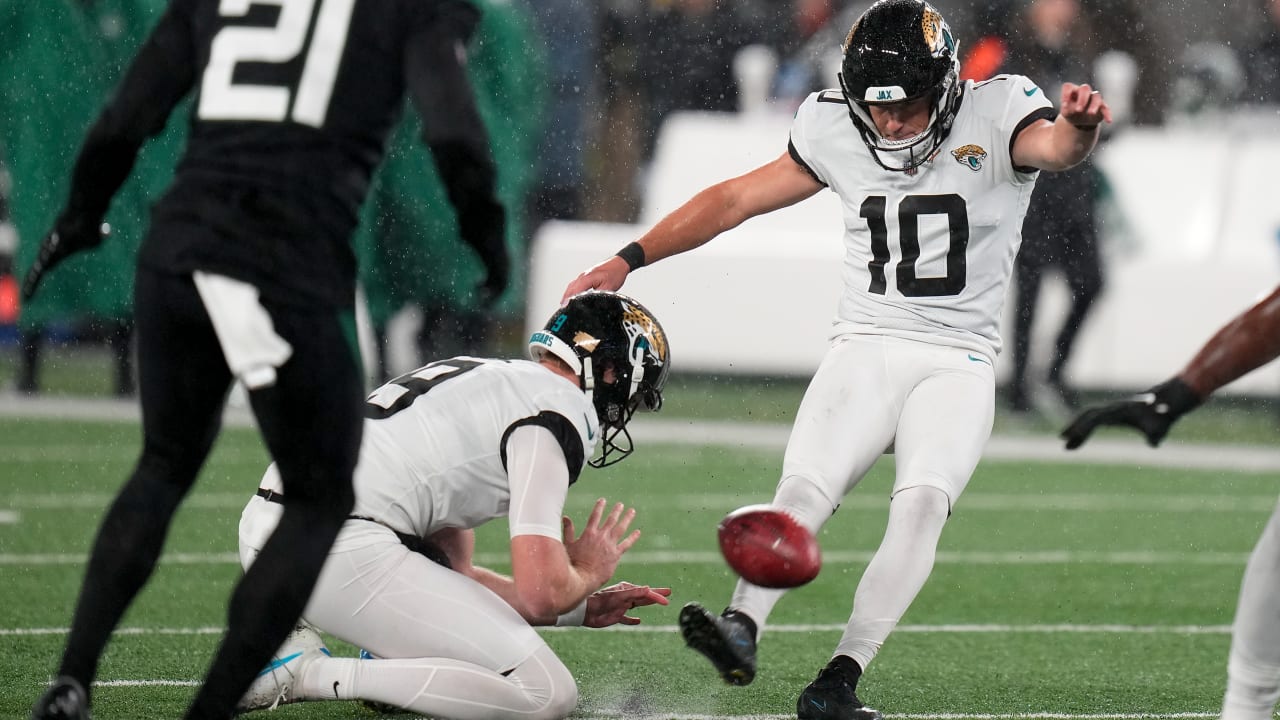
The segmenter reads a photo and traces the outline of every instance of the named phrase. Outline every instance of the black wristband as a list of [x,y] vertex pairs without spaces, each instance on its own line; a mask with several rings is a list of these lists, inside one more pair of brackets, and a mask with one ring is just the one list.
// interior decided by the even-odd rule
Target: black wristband
[[1154,395],[1157,413],[1176,418],[1196,408],[1203,402],[1203,398],[1197,395],[1193,389],[1177,376],[1153,388],[1149,391]]
[[616,253],[616,256],[621,258],[628,264],[630,272],[644,266],[646,262],[644,249],[640,246],[638,242],[631,242]]
[[1098,129],[1100,124],[1098,123],[1086,125],[1082,125],[1072,122],[1068,119],[1068,123],[1072,125],[1076,129],[1082,132],[1090,132]]

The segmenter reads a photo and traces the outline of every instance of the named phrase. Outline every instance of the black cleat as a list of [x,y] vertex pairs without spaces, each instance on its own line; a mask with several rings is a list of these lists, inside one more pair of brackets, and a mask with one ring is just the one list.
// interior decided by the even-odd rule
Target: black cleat
[[32,708],[30,716],[31,720],[90,720],[89,699],[82,685],[76,680],[67,676],[61,676],[54,681]]
[[732,685],[742,686],[750,684],[754,679],[756,667],[756,654],[755,623],[744,615],[735,611],[727,610],[720,616],[716,616],[695,601],[683,606],[679,616],[679,627],[687,645],[707,657],[715,667],[725,682]]
[[861,670],[855,661],[846,656],[840,655],[830,661],[801,693],[797,702],[797,713],[799,720],[883,720],[882,714],[878,711],[868,707],[857,697],[855,690]]

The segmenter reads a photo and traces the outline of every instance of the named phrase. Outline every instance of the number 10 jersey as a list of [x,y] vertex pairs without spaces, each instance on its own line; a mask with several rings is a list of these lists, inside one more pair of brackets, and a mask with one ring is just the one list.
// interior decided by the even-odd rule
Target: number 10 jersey
[[835,334],[881,334],[965,348],[994,357],[1000,350],[999,322],[1037,169],[1015,167],[1010,150],[1019,132],[1039,119],[1052,120],[1057,114],[1036,85],[1023,76],[1003,75],[981,83],[967,82],[951,132],[932,158],[913,173],[888,171],[876,162],[852,123],[843,95],[833,89],[811,94],[799,108],[791,131],[790,154],[841,198],[846,251],[842,272],[844,287],[834,326]]

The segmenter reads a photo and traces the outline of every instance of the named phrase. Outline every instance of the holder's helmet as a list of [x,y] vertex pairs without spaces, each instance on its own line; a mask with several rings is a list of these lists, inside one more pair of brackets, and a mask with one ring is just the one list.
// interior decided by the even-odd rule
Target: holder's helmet
[[577,373],[581,387],[589,396],[595,408],[602,431],[600,455],[588,462],[594,467],[603,467],[620,461],[632,452],[633,446],[626,425],[636,411],[658,411],[662,404],[662,392],[669,371],[670,359],[666,334],[652,313],[633,299],[614,292],[588,291],[574,296],[553,314],[542,329],[533,333],[527,346],[530,358],[539,362],[547,352],[560,358]]
[[[938,11],[922,0],[880,0],[869,7],[852,26],[845,42],[839,80],[854,124],[877,163],[891,171],[911,171],[928,161],[950,132],[960,101],[962,84],[958,81],[959,65],[957,45],[946,22]],[[930,98],[930,118],[926,129],[917,136],[903,140],[888,140],[880,134],[868,110],[869,105],[904,102],[921,98]]]

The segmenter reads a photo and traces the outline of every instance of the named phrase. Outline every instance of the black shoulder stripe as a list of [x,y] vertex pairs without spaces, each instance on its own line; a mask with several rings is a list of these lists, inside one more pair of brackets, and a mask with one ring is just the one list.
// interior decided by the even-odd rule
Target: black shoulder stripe
[[825,187],[827,183],[817,176],[814,170],[805,162],[792,142],[789,139],[788,150],[790,157],[814,179]]
[[[1033,123],[1043,119],[1053,122],[1057,116],[1057,111],[1050,107],[1042,107],[1029,114],[1020,121],[1012,132],[1009,142],[1009,151],[1011,159],[1013,155],[1013,147],[1020,133]],[[1013,167],[1018,173],[1029,173],[1036,172],[1038,168],[1030,167],[1024,167],[1014,164]]]
[[817,100],[817,102],[821,102],[845,105],[847,106],[847,102],[842,92],[834,90],[824,90],[819,93]]
[[501,460],[505,470],[507,466],[507,441],[513,431],[521,426],[534,425],[548,429],[560,445],[565,458],[569,473],[569,484],[572,485],[577,480],[585,462],[584,451],[580,435],[571,422],[561,414],[543,410],[536,416],[524,418],[513,423],[504,432],[501,442]]

